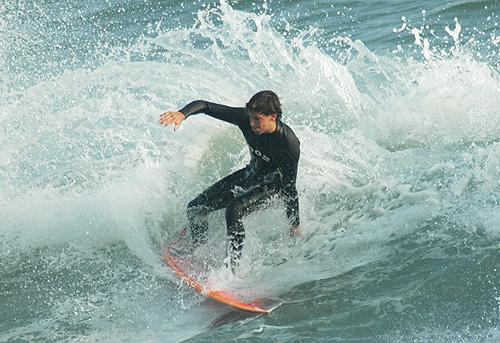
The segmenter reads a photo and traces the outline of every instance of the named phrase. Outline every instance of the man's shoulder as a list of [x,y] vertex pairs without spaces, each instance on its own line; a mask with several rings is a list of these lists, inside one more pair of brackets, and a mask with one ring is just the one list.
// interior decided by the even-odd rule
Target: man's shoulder
[[281,140],[283,145],[282,149],[292,156],[294,160],[298,160],[300,153],[300,142],[292,128],[288,125],[280,121],[281,127]]
[[288,144],[289,144],[296,145],[294,144],[300,145],[300,142],[298,138],[293,130],[290,126],[283,122],[279,122],[282,126],[282,137],[284,141]]

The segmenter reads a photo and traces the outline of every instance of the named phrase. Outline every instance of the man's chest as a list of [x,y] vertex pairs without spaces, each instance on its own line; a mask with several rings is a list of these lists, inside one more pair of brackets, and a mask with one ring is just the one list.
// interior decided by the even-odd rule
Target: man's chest
[[272,137],[261,136],[257,135],[251,135],[245,138],[250,152],[253,158],[264,162],[268,165],[273,165],[279,163],[279,154],[277,149],[278,143],[273,141]]

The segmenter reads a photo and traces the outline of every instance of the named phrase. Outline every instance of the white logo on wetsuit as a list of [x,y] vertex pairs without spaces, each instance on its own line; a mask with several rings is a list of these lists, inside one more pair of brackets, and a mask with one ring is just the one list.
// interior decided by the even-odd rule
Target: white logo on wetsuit
[[259,150],[255,149],[253,149],[250,145],[249,147],[250,151],[256,155],[256,156],[261,157],[264,161],[269,162],[271,161],[271,159],[265,155],[260,152]]

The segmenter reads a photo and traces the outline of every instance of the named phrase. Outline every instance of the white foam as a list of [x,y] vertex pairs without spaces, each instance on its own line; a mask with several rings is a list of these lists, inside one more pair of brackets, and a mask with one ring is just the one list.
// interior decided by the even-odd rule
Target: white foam
[[458,21],[458,18],[454,18],[455,23],[455,27],[452,31],[448,26],[445,27],[445,31],[452,37],[456,45],[457,44],[459,43],[459,37],[461,30],[461,26]]
[[[161,61],[138,61],[115,57],[92,70],[73,70],[35,85],[0,106],[0,123],[9,134],[0,136],[0,232],[3,254],[40,247],[57,247],[71,245],[84,251],[121,241],[158,275],[167,275],[160,258],[162,246],[185,221],[185,204],[209,184],[246,163],[248,159],[243,141],[231,126],[200,115],[189,118],[177,132],[158,126],[158,116],[162,111],[178,109],[189,101],[199,98],[241,107],[255,91],[266,88],[276,89],[284,103],[284,120],[292,126],[303,144],[298,179],[304,240],[292,240],[286,236],[288,225],[283,208],[274,208],[246,218],[247,241],[242,262],[243,276],[234,278],[223,270],[215,270],[212,281],[218,286],[251,287],[261,294],[276,295],[308,281],[332,277],[383,259],[391,253],[386,243],[416,233],[426,221],[444,214],[462,220],[474,212],[490,237],[498,240],[498,219],[493,206],[481,212],[475,208],[456,215],[450,209],[498,196],[498,138],[500,134],[499,73],[464,50],[443,57],[435,53],[424,30],[414,29],[415,43],[424,52],[426,63],[377,55],[358,41],[333,37],[353,49],[349,60],[343,65],[317,47],[307,31],[292,39],[285,38],[272,28],[270,16],[237,11],[223,1],[218,8],[199,11],[195,27],[159,32],[155,38],[145,40],[124,53],[160,51]],[[187,302],[170,328],[184,340],[180,327],[195,324],[187,337],[204,327],[213,309],[200,306]],[[212,216],[210,238],[215,248],[225,235],[222,213]],[[470,147],[469,157],[446,150],[451,145]],[[148,335],[145,329],[141,338],[154,340],[165,332]],[[459,21],[449,35],[459,40]],[[92,337],[108,339],[112,334],[98,332]],[[61,302],[61,317],[69,305]],[[190,311],[182,321],[182,310]],[[135,307],[119,297],[125,306]],[[474,149],[475,142],[486,147]],[[441,185],[442,175],[449,184]]]
[[465,53],[452,59],[436,60],[424,67],[411,63],[401,68],[410,68],[406,85],[402,84],[399,94],[395,94],[387,99],[378,109],[379,113],[375,119],[367,118],[360,124],[365,132],[369,134],[373,133],[378,142],[386,142],[391,145],[410,144],[448,144],[456,142],[489,141],[496,139],[500,134],[500,120],[499,101],[497,95],[500,91],[499,79],[487,65],[473,60]]

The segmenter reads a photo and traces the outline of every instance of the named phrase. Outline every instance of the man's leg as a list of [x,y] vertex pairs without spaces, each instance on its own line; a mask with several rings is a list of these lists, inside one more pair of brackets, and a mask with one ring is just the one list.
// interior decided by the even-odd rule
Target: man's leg
[[188,224],[193,240],[194,245],[198,246],[206,241],[206,235],[208,227],[208,222],[207,217],[210,212],[226,207],[234,200],[234,188],[239,185],[243,184],[248,174],[247,170],[244,168],[233,173],[215,183],[200,194],[188,204],[187,209]]
[[273,190],[260,186],[256,186],[250,190],[236,197],[226,209],[226,219],[227,231],[229,242],[229,252],[231,260],[231,267],[233,268],[237,266],[241,256],[245,234],[244,227],[242,221],[243,218],[252,212],[262,207],[266,202],[277,193]]

